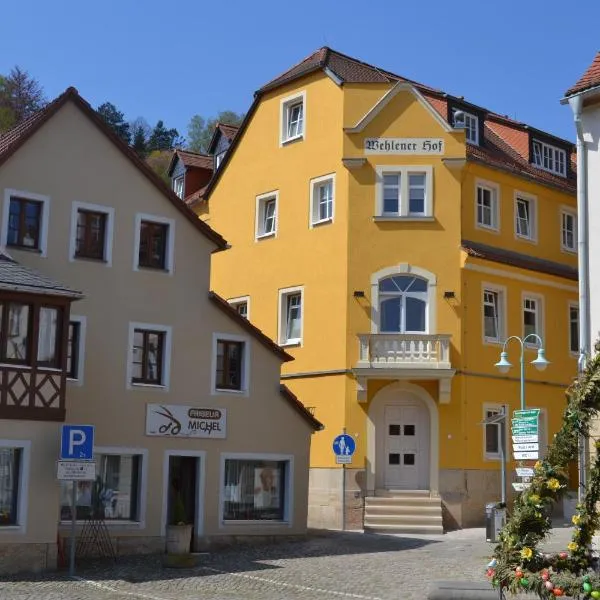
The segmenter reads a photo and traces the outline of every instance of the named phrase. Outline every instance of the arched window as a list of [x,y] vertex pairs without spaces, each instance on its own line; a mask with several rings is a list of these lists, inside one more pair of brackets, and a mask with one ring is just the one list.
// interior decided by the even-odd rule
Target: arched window
[[378,285],[379,297],[379,312],[380,318],[379,329],[380,333],[425,333],[427,329],[428,280],[409,274],[402,274],[388,277],[380,280]]

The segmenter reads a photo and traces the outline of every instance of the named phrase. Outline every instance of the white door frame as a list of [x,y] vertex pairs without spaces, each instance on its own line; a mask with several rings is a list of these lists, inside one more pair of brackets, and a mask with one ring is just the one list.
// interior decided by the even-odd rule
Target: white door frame
[[194,537],[201,537],[204,532],[205,492],[205,479],[206,451],[174,450],[166,450],[164,454],[163,463],[163,493],[161,523],[161,532],[162,536],[166,536],[169,489],[169,460],[171,456],[183,456],[200,458],[197,462],[196,501],[196,516],[194,524]]
[[406,395],[412,395],[422,402],[426,406],[429,417],[429,435],[430,439],[429,456],[429,488],[432,495],[437,496],[439,492],[439,416],[436,402],[425,389],[417,385],[401,381],[397,381],[381,389],[370,402],[367,421],[367,489],[369,493],[383,486],[383,473],[377,473],[377,452],[378,448],[377,439],[377,431],[378,427],[381,436],[385,436],[385,405],[406,405]]

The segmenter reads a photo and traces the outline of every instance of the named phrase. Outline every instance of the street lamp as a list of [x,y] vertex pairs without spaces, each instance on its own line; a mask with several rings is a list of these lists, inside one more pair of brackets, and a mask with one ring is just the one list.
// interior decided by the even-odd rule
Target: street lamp
[[525,410],[525,390],[524,386],[525,380],[525,370],[524,355],[525,345],[530,338],[534,338],[539,346],[537,353],[537,357],[531,363],[537,370],[542,371],[550,364],[545,357],[545,353],[542,340],[537,334],[529,334],[523,339],[517,336],[511,336],[505,340],[499,360],[495,365],[502,374],[507,374],[512,365],[508,360],[508,354],[506,351],[506,347],[509,341],[513,339],[517,340],[520,344],[521,348],[520,363],[520,398],[521,410]]

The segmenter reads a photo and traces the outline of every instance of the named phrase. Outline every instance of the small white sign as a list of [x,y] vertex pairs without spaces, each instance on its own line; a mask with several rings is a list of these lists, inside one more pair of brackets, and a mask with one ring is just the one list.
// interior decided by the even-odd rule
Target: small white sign
[[350,455],[336,455],[336,464],[351,464],[352,462],[352,456]]
[[415,155],[444,155],[444,140],[440,138],[366,138],[364,141],[364,150],[365,154],[372,154]]
[[513,452],[515,460],[537,460],[539,456],[539,455],[537,451],[532,451],[528,452]]
[[522,477],[533,477],[534,473],[534,472],[533,468],[525,467],[517,467],[516,470],[517,476]]
[[516,483],[512,483],[512,486],[515,491],[520,492],[521,492],[530,487],[531,485],[530,483],[526,483],[514,482]]
[[516,451],[539,451],[539,448],[538,443],[514,443],[513,446],[513,450]]
[[57,461],[57,480],[94,481],[96,476],[96,463],[92,461]]
[[226,439],[226,409],[220,408],[206,408],[178,405],[148,404],[146,410],[146,435],[153,436],[212,438]]
[[517,444],[518,443],[538,443],[539,441],[539,436],[537,435],[513,435],[512,438],[513,443]]

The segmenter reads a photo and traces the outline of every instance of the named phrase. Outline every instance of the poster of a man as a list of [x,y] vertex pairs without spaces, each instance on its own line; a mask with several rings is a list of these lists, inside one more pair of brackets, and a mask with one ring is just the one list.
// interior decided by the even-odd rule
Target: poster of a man
[[278,506],[279,473],[271,467],[264,467],[262,468],[256,468],[254,474],[254,506],[257,508],[270,508]]

